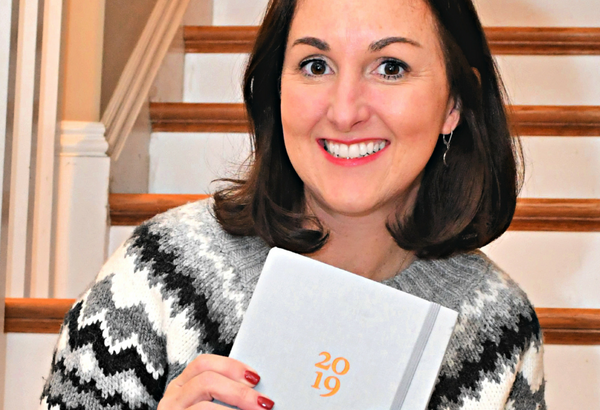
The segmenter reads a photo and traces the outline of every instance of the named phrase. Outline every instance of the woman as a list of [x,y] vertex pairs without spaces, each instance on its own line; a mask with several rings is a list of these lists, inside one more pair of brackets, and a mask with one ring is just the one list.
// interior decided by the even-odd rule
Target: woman
[[430,402],[429,409],[545,409],[541,335],[535,312],[522,291],[477,250],[506,231],[514,212],[519,182],[513,140],[510,136],[495,68],[480,24],[470,0],[383,0],[373,3],[360,0],[272,0],[246,72],[244,96],[253,131],[254,157],[248,176],[215,195],[214,201],[190,204],[157,217],[141,226],[106,264],[93,286],[68,313],[42,399],[44,408],[94,408],[223,409],[212,398],[246,410],[271,409],[275,403],[252,389],[260,380],[258,371],[225,356],[229,352],[270,246],[283,247],[457,310],[460,315]]

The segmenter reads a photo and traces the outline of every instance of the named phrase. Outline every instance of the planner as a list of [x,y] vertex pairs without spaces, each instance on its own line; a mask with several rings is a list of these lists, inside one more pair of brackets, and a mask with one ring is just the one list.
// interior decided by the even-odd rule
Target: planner
[[455,311],[360,276],[285,250],[273,248],[269,254],[229,356],[247,364],[257,370],[262,379],[255,389],[275,401],[275,408],[283,410],[321,409],[325,410],[373,409],[414,410],[425,409],[433,389],[457,316]]

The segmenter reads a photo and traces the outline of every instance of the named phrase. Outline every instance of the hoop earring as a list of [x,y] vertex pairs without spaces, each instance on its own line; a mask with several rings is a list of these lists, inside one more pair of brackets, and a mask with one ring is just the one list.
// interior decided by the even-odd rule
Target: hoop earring
[[[442,134],[442,139],[444,146],[445,144],[446,149],[443,155],[443,162],[446,168],[448,165],[446,161],[446,157],[448,153],[453,135],[454,130],[452,130],[450,134],[445,134],[447,135]],[[448,137],[448,139],[445,138]]]

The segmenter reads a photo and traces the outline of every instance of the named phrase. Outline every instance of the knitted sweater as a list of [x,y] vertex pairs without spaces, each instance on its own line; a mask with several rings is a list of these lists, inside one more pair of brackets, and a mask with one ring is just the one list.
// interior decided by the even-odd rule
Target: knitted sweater
[[[94,283],[74,305],[65,319],[54,355],[51,372],[42,394],[42,409],[155,409],[168,383],[182,372],[188,363],[201,353],[229,354],[269,250],[268,246],[258,237],[235,237],[225,233],[210,212],[212,201],[200,201],[166,212],[141,225],[107,262]],[[385,284],[458,311],[458,321],[448,347],[428,409],[500,409],[523,410],[545,409],[541,333],[536,315],[524,292],[479,251],[439,260],[418,260]]]

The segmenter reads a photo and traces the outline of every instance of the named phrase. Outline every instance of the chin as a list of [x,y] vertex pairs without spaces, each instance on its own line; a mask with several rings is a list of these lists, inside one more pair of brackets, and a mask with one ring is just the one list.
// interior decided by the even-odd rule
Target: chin
[[375,214],[382,210],[382,204],[375,201],[369,201],[362,197],[342,198],[339,197],[335,198],[329,198],[323,204],[320,200],[318,206],[331,215],[335,215],[353,217],[361,217]]

